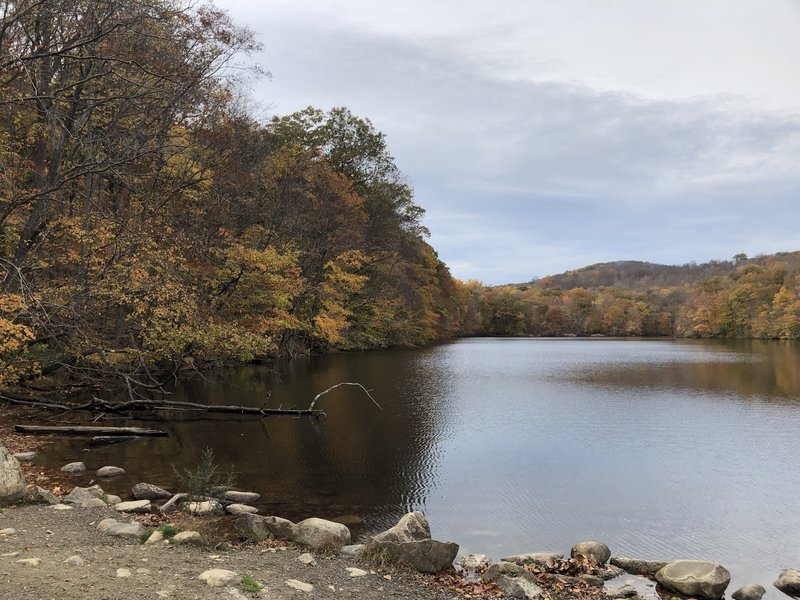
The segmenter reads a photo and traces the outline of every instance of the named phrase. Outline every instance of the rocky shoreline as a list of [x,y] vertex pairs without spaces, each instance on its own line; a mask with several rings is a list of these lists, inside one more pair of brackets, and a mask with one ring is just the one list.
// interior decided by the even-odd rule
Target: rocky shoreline
[[[275,548],[308,550],[296,557],[300,572],[325,560],[352,563],[341,567],[351,580],[362,577],[381,579],[381,593],[395,585],[399,573],[414,579],[415,591],[394,590],[400,597],[409,592],[413,598],[509,598],[539,600],[606,597],[617,599],[643,600],[647,597],[690,597],[714,600],[724,597],[731,575],[722,565],[706,561],[684,560],[667,563],[612,556],[607,545],[589,540],[573,545],[569,559],[555,552],[536,552],[505,557],[495,563],[482,554],[462,557],[454,567],[459,544],[434,540],[425,516],[418,512],[406,513],[394,527],[371,537],[363,544],[353,544],[346,524],[314,517],[295,523],[277,516],[261,516],[253,505],[260,495],[250,492],[222,488],[214,497],[197,497],[186,492],[172,493],[148,482],[134,485],[129,501],[105,492],[101,486],[75,487],[60,496],[35,484],[27,484],[21,465],[35,460],[35,451],[10,453],[0,445],[0,502],[39,505],[7,512],[31,510],[48,511],[49,515],[74,511],[99,511],[91,525],[102,540],[144,547],[192,548],[202,553],[212,547],[210,534],[169,523],[219,522],[226,513],[227,538],[248,541],[241,547],[269,548],[272,555],[281,553]],[[191,588],[199,581],[209,588],[195,598],[219,588],[230,597],[320,597],[337,591],[336,583],[324,584],[326,592],[301,576],[287,577],[277,589],[238,569],[212,567],[195,574]],[[773,586],[791,597],[800,597],[800,571],[788,569],[782,572]],[[42,557],[0,551],[0,564],[35,569],[42,565]],[[748,584],[732,593],[734,600],[761,600],[767,590],[759,584]],[[106,465],[95,472],[100,480],[125,473],[121,467]],[[64,558],[61,565],[79,569],[86,561],[77,553]],[[0,543],[15,539],[15,527],[0,527]],[[80,473],[87,469],[82,462],[62,466],[62,473]],[[120,567],[115,575],[115,583],[133,576],[129,568]],[[159,597],[182,597],[176,589],[152,590]],[[427,574],[432,578],[426,581],[416,573]],[[349,586],[340,586],[338,592],[346,592]],[[360,597],[369,598],[362,589]]]

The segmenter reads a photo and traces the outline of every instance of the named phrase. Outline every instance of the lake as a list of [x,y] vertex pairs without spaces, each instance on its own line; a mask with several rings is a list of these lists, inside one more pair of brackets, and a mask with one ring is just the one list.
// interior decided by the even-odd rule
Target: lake
[[[306,407],[315,394],[341,381],[358,382],[371,389],[381,411],[357,388],[341,387],[318,401],[328,419],[221,417],[144,423],[170,430],[170,437],[142,440],[87,451],[80,440],[61,440],[40,458],[52,467],[82,459],[91,470],[110,463],[128,469],[127,477],[102,483],[106,490],[128,496],[131,485],[142,480],[169,487],[175,483],[175,471],[195,465],[202,450],[210,446],[223,467],[235,469],[240,488],[262,493],[262,512],[295,518],[357,514],[366,521],[356,535],[384,529],[409,509],[426,512],[436,538],[460,542],[463,552],[483,552],[497,559],[512,552],[567,551],[574,542],[590,538],[606,542],[615,554],[651,559],[703,558],[723,563],[734,575],[729,591],[751,580],[768,588],[767,598],[780,595],[770,585],[782,568],[800,568],[800,347],[788,343],[597,339],[467,339],[420,349],[337,354],[275,367],[247,367],[183,383],[174,390],[174,399],[226,404]],[[85,485],[88,475],[75,481]]]

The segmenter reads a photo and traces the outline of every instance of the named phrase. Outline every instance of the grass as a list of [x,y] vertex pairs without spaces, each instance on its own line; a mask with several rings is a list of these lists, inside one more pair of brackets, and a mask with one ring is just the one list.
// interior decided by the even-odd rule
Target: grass
[[240,589],[244,592],[253,594],[257,593],[261,590],[263,586],[256,580],[251,576],[247,574],[242,574],[240,584]]
[[180,528],[174,525],[168,523],[160,526],[154,529],[148,529],[139,535],[140,542],[143,544],[149,539],[154,532],[160,531],[164,539],[168,541],[175,537],[181,530]]
[[360,557],[372,565],[378,568],[385,568],[391,566],[398,566],[399,558],[394,550],[387,546],[374,543],[366,545],[360,554]]

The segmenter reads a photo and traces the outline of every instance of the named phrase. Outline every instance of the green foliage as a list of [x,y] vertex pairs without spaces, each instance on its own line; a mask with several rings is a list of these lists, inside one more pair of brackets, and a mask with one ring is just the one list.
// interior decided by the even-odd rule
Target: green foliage
[[223,472],[215,459],[213,449],[207,447],[202,453],[197,465],[194,469],[187,468],[180,472],[172,466],[178,480],[180,487],[185,490],[188,495],[187,501],[197,501],[209,498],[221,498],[227,490],[233,488],[235,484],[235,474],[231,472]]
[[257,594],[263,587],[258,581],[248,574],[244,574],[241,576],[240,587],[241,590],[246,593]]

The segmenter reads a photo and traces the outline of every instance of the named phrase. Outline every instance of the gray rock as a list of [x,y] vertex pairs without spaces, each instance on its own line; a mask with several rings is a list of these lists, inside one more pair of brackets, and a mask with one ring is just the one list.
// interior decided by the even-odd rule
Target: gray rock
[[103,466],[95,472],[98,477],[113,477],[123,475],[127,472],[123,468],[114,466]]
[[26,493],[26,482],[18,461],[9,453],[5,447],[0,446],[0,499],[13,501],[14,500],[22,499]]
[[241,514],[255,514],[259,511],[257,508],[244,504],[240,504],[230,504],[225,507],[225,511],[230,514],[237,516]]
[[34,567],[40,565],[43,559],[36,557],[24,559],[19,559],[15,561],[16,563],[28,566],[32,566]]
[[503,597],[518,600],[539,600],[548,597],[541,588],[537,584],[522,577],[512,577],[505,575],[501,575],[494,583],[498,586],[503,593]]
[[25,462],[29,462],[35,460],[38,455],[34,450],[29,452],[22,452],[13,454],[13,457],[19,461]]
[[54,505],[60,503],[60,500],[51,492],[38,486],[30,485],[26,489],[26,494],[29,502],[33,503]]
[[52,505],[51,508],[58,511],[73,510],[75,506],[66,504],[59,503],[59,504]]
[[353,544],[344,546],[340,549],[340,553],[347,556],[356,556],[361,553],[364,548],[364,544]]
[[668,563],[664,561],[654,561],[623,557],[615,557],[610,558],[610,564],[618,567],[631,574],[640,575],[654,579],[656,573],[667,565]]
[[793,597],[800,597],[800,571],[793,569],[784,569],[780,574],[777,580],[773,584],[777,589],[786,594]]
[[572,576],[560,574],[550,574],[551,577],[567,586],[573,587],[578,586],[583,583],[593,587],[604,587],[604,580],[601,578],[593,575],[585,574],[581,574],[576,576]]
[[465,570],[472,571],[482,570],[488,568],[491,563],[491,559],[487,555],[481,554],[470,554],[463,557],[459,562],[459,563]]
[[176,534],[172,539],[173,544],[178,545],[202,545],[203,541],[199,532],[195,531],[183,531]]
[[369,574],[367,571],[354,567],[346,567],[346,571],[347,570],[350,577],[363,577]]
[[308,566],[316,566],[316,561],[313,556],[309,553],[304,553],[297,557],[298,561]]
[[306,545],[316,549],[330,547],[334,547],[337,551],[342,547],[351,543],[351,535],[349,529],[344,525],[323,519],[315,518],[310,518],[297,523],[294,528],[294,537],[293,541]]
[[230,490],[224,493],[223,497],[225,501],[237,504],[251,504],[256,501],[261,497],[259,493]]
[[523,565],[533,564],[543,568],[552,568],[556,563],[564,558],[563,554],[548,552],[538,552],[536,553],[528,553],[508,556],[501,559],[503,561]]
[[458,544],[451,542],[442,542],[429,539],[405,542],[377,541],[370,541],[365,550],[370,553],[375,552],[386,555],[392,560],[405,564],[420,572],[427,573],[435,573],[444,569],[451,567],[459,549]]
[[234,582],[238,582],[239,578],[238,574],[233,571],[221,569],[210,569],[202,573],[197,577],[212,587],[223,587]]
[[109,506],[114,506],[118,504],[122,501],[120,497],[116,495],[112,494],[105,494],[105,497],[104,495],[106,501]]
[[140,500],[149,500],[168,499],[172,497],[173,494],[155,485],[142,482],[133,486],[132,493],[135,499]]
[[603,566],[598,566],[595,571],[595,574],[599,576],[605,580],[610,580],[620,576],[626,572],[622,569],[613,565],[608,564]]
[[120,502],[112,507],[119,512],[136,513],[144,513],[151,512],[152,506],[149,500],[137,500],[133,501]]
[[61,471],[69,473],[78,473],[86,471],[86,465],[82,462],[72,462],[74,463],[69,463],[61,467]]
[[314,585],[294,579],[290,579],[285,581],[286,585],[295,590],[304,592],[309,593],[313,591]]
[[238,533],[244,537],[252,540],[271,539],[278,539],[293,540],[294,536],[295,524],[291,521],[274,516],[262,516],[251,514],[242,514],[237,517],[235,524]]
[[162,531],[156,530],[152,532],[144,543],[144,545],[154,545],[165,542],[165,539]]
[[760,600],[766,592],[766,590],[762,585],[752,584],[747,584],[732,593],[732,598],[735,600]]
[[608,547],[603,543],[595,541],[583,541],[574,545],[571,550],[571,557],[575,558],[581,556],[589,558],[593,560],[598,564],[605,564],[611,556],[611,553]]
[[67,504],[72,504],[80,506],[89,501],[95,500],[104,496],[104,491],[98,486],[82,487],[76,486],[63,498],[63,502]]
[[494,583],[500,576],[521,577],[525,577],[533,580],[533,576],[521,566],[515,563],[501,560],[500,562],[491,565],[481,576],[481,580],[486,583]]
[[702,597],[711,600],[715,600],[722,597],[730,581],[730,574],[727,569],[716,563],[696,560],[681,560],[670,563],[656,573],[656,580],[664,587],[671,591],[689,596]]
[[80,504],[80,508],[104,508],[108,506],[106,502],[100,498],[93,498],[85,501]]
[[396,525],[385,531],[374,536],[373,540],[377,542],[388,542],[401,543],[431,539],[431,534],[429,525],[423,513],[417,511],[408,513],[401,518]]
[[101,521],[97,526],[98,531],[110,535],[123,538],[138,540],[141,535],[147,530],[138,523],[124,523],[111,518],[108,518]]
[[196,516],[204,516],[223,512],[222,504],[215,500],[205,500],[207,501],[195,502],[187,502],[182,505],[182,510]]
[[343,514],[332,518],[331,521],[342,524],[348,527],[353,527],[363,525],[364,522],[362,518],[356,515],[350,514]]
[[63,563],[72,566],[77,567],[84,566],[85,562],[81,557],[77,555],[73,555],[64,560]]
[[625,599],[636,600],[641,600],[641,597],[638,591],[633,585],[626,584],[618,588],[609,590],[606,590],[606,596],[613,600],[621,600]]

